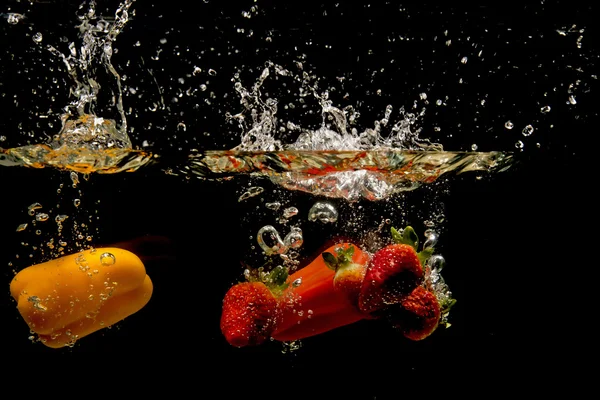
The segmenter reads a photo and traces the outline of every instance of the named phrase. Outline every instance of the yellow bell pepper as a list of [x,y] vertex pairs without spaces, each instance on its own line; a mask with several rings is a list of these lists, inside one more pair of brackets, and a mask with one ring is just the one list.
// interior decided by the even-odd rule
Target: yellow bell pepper
[[10,285],[11,296],[17,301],[17,307],[21,315],[32,331],[38,335],[41,342],[52,349],[72,345],[75,341],[96,331],[110,326],[143,308],[148,302],[152,294],[153,286],[142,262],[135,254],[123,249],[110,247],[87,250],[28,267],[16,274]]

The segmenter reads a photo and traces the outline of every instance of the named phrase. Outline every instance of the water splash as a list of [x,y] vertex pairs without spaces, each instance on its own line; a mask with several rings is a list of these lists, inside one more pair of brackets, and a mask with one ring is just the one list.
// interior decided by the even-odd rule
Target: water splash
[[[351,105],[344,108],[336,107],[326,91],[320,92],[313,76],[304,71],[301,63],[296,63],[300,73],[295,73],[281,66],[269,61],[252,87],[248,90],[239,79],[239,73],[234,78],[234,88],[240,97],[243,110],[235,115],[226,113],[227,121],[236,123],[241,131],[241,143],[232,149],[238,151],[270,151],[293,150],[319,151],[332,150],[376,150],[390,148],[405,150],[443,151],[442,145],[419,137],[420,129],[416,127],[418,121],[425,113],[424,108],[418,113],[407,113],[403,107],[399,109],[395,123],[393,116],[394,109],[392,105],[387,106],[381,119],[374,121],[373,128],[366,128],[361,132],[352,126],[359,115]],[[270,76],[285,77],[298,85],[298,98],[313,97],[321,109],[322,121],[318,129],[312,130],[297,125],[290,121],[280,121],[278,117],[278,100],[271,97],[264,99],[261,89]],[[291,130],[297,132],[297,138],[292,142],[287,144],[282,140],[280,132],[288,134]]]
[[64,110],[63,123],[63,132],[65,128],[65,123],[73,116],[77,118],[87,115],[96,115],[95,111],[101,86],[97,80],[98,72],[98,64],[113,76],[117,87],[117,92],[113,94],[114,103],[120,116],[120,124],[118,130],[128,146],[132,146],[126,134],[127,123],[122,101],[121,78],[112,64],[113,43],[126,24],[129,20],[129,9],[136,0],[127,0],[120,4],[115,13],[114,20],[110,22],[103,18],[96,15],[96,0],[89,0],[86,7],[82,4],[83,13],[77,17],[82,21],[77,27],[82,44],[78,47],[75,42],[71,42],[68,47],[69,51],[66,55],[51,45],[47,45],[46,49],[63,61],[74,84],[70,92],[74,99]]

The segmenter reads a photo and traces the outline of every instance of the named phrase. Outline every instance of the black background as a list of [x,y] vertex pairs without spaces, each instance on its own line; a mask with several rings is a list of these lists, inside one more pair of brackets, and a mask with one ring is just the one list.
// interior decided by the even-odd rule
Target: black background
[[[160,165],[117,175],[95,175],[80,184],[82,204],[97,213],[95,245],[131,240],[150,234],[167,238],[170,244],[163,249],[144,249],[168,257],[145,265],[156,287],[151,301],[144,309],[112,328],[83,338],[73,349],[53,350],[32,342],[7,290],[1,302],[3,353],[33,357],[37,366],[96,360],[145,369],[148,376],[178,376],[176,386],[204,390],[221,387],[199,371],[205,367],[244,388],[263,391],[265,398],[274,398],[276,383],[289,383],[283,393],[299,393],[321,383],[332,389],[351,389],[351,398],[398,398],[402,390],[415,389],[434,394],[448,390],[471,391],[475,377],[488,378],[491,388],[510,388],[529,380],[534,373],[561,377],[560,382],[574,383],[575,369],[569,360],[586,357],[584,336],[594,318],[587,313],[586,269],[594,268],[580,250],[594,242],[581,231],[589,215],[581,156],[597,119],[595,78],[590,77],[598,56],[593,38],[592,9],[559,1],[505,6],[406,4],[402,13],[397,4],[372,2],[371,7],[324,2],[313,7],[303,2],[207,2],[194,11],[182,1],[135,3],[136,15],[117,41],[116,65],[141,81],[146,94],[155,89],[139,60],[145,50],[152,55],[165,31],[175,26],[168,40],[196,55],[213,45],[218,49],[198,57],[178,57],[166,50],[152,67],[168,105],[159,113],[146,112],[150,97],[125,97],[126,105],[140,110],[129,119],[135,144],[148,137],[163,155],[178,155],[178,147],[208,146],[200,134],[167,138],[182,117],[189,132],[210,131],[216,148],[229,148],[236,144],[235,128],[225,124],[223,110],[237,108],[230,78],[237,67],[247,72],[251,83],[266,59],[291,64],[297,55],[289,51],[296,46],[324,79],[346,72],[353,82],[346,87],[354,101],[362,102],[366,126],[392,101],[410,107],[422,90],[459,100],[423,120],[424,133],[436,138],[432,126],[441,126],[446,150],[468,150],[473,142],[483,151],[514,151],[514,141],[525,140],[524,152],[515,151],[518,162],[509,171],[477,179],[475,174],[455,176],[447,181],[448,193],[442,196],[446,218],[442,244],[447,266],[443,274],[458,301],[451,315],[452,326],[419,343],[408,342],[377,320],[360,322],[304,341],[300,350],[284,355],[278,342],[247,349],[231,348],[222,338],[218,325],[222,296],[240,275],[239,261],[246,255],[248,232],[243,222],[256,204],[236,202],[246,182],[214,182],[182,179],[164,174]],[[21,267],[29,252],[14,229],[27,219],[26,206],[36,201],[52,204],[70,200],[67,172],[1,167],[2,249],[0,253],[7,289],[13,266]],[[26,88],[47,83],[44,78],[15,81],[25,67],[8,59],[10,54],[42,60],[44,51],[32,51],[26,24],[22,33],[2,27],[8,40],[2,43],[2,129],[10,146],[26,144],[26,134],[12,135],[20,121],[28,124],[36,100]],[[178,90],[176,78],[190,73],[196,63],[204,69],[219,67],[211,86],[219,98],[210,106],[167,102]],[[59,30],[70,31],[68,14],[77,2],[36,3],[28,22],[47,29],[46,37]],[[520,127],[531,121],[542,128],[528,139],[503,129],[508,118]],[[575,46],[575,36],[562,37],[555,30],[575,24],[586,29],[581,52]],[[478,33],[485,54],[493,53],[485,65],[473,66],[471,41]],[[566,106],[567,85],[580,77],[577,108]],[[448,30],[458,48],[430,39]],[[375,75],[371,74],[394,57],[398,69]],[[297,193],[293,201],[302,210],[315,200]],[[553,104],[547,120],[539,116],[540,100]],[[262,12],[247,20],[240,15],[255,3]],[[459,58],[469,50],[468,70],[459,69]],[[239,27],[255,29],[252,39],[235,32]],[[391,94],[383,99],[373,93],[382,86]],[[272,44],[264,44],[265,32],[274,32]],[[394,34],[415,40],[389,42]],[[10,97],[15,92],[22,103],[16,109]],[[332,51],[306,42],[332,44]],[[60,196],[55,192],[60,182],[67,187]],[[40,64],[35,64],[30,74],[40,74]],[[15,41],[20,34],[27,38],[21,45]],[[488,107],[476,106],[485,96]],[[220,57],[232,48],[239,53]],[[144,42],[140,48],[131,45],[139,39]],[[461,76],[467,83],[455,84]]]

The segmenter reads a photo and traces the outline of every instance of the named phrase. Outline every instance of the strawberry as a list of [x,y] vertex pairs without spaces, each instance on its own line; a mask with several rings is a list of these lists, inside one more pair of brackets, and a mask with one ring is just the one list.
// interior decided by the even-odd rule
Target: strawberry
[[274,327],[277,305],[277,300],[263,282],[244,282],[232,286],[225,295],[223,302],[223,307],[220,324],[221,329],[228,343],[234,346],[239,347],[250,345],[257,345],[263,343],[269,336]]
[[421,286],[417,286],[409,295],[402,299],[400,303],[386,311],[388,318],[394,327],[402,332],[404,336],[412,340],[417,341],[424,339],[435,331],[440,320],[441,314],[441,310],[440,305],[435,295]]
[[270,337],[276,326],[278,311],[278,301],[275,295],[279,293],[286,286],[284,282],[287,278],[287,270],[281,266],[274,269],[266,277],[264,281],[252,281],[239,283],[231,287],[226,294],[223,301],[223,306],[220,324],[221,330],[228,343],[237,347],[260,344]]
[[323,259],[328,268],[332,269],[335,273],[333,280],[333,284],[334,290],[345,293],[349,300],[354,306],[358,307],[358,299],[365,275],[368,256],[367,252],[360,252],[356,260],[353,259],[356,246],[348,243],[345,243],[335,247],[335,255],[329,252],[322,253]]
[[424,275],[422,263],[431,255],[432,249],[425,249],[422,253],[417,253],[418,237],[411,226],[404,228],[402,235],[392,227],[392,237],[396,243],[386,246],[375,253],[368,264],[358,301],[360,310],[367,313],[372,313],[382,309],[389,305],[398,303],[424,281]]

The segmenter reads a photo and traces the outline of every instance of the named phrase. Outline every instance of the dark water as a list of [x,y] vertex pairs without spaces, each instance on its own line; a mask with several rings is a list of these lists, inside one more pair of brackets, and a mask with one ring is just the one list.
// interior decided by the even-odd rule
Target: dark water
[[[290,64],[302,52],[324,80],[348,73],[350,98],[362,105],[365,126],[390,103],[411,106],[422,90],[432,99],[449,97],[447,109],[428,108],[422,131],[436,138],[433,126],[443,126],[438,140],[449,150],[468,150],[474,142],[483,151],[517,151],[519,162],[508,171],[479,179],[467,173],[401,196],[409,221],[420,223],[419,207],[432,197],[443,206],[445,219],[439,244],[447,264],[442,274],[458,301],[449,318],[452,326],[419,343],[408,342],[379,321],[364,321],[303,341],[301,349],[282,355],[282,344],[274,342],[255,348],[236,349],[227,344],[218,330],[223,294],[242,275],[240,261],[249,259],[250,238],[268,216],[255,210],[260,198],[237,202],[247,185],[264,186],[266,199],[280,198],[305,211],[316,199],[307,194],[286,192],[267,182],[245,178],[224,182],[187,180],[165,174],[160,165],[115,175],[93,175],[73,189],[67,172],[4,167],[0,169],[2,222],[0,260],[6,285],[4,302],[0,300],[4,353],[43,360],[43,365],[96,360],[133,364],[147,357],[148,376],[178,375],[178,386],[200,391],[223,387],[201,379],[203,366],[243,387],[269,387],[269,382],[290,382],[285,392],[308,392],[319,383],[352,390],[351,398],[400,398],[404,390],[426,388],[437,394],[451,389],[470,390],[475,375],[489,378],[489,389],[511,387],[535,371],[573,372],[563,357],[578,355],[583,342],[579,294],[581,255],[575,256],[586,215],[580,152],[596,125],[597,82],[592,73],[598,57],[589,8],[564,2],[535,2],[513,6],[406,5],[401,13],[393,2],[357,5],[326,3],[315,6],[297,2],[201,3],[202,12],[192,11],[182,2],[172,1],[169,6],[148,2],[134,4],[137,14],[117,41],[116,67],[138,82],[143,96],[126,95],[124,106],[139,110],[129,117],[133,143],[148,139],[160,153],[179,158],[189,148],[231,148],[237,144],[237,130],[224,122],[224,110],[236,111],[239,106],[230,78],[237,67],[253,81],[266,60]],[[30,247],[55,230],[15,232],[17,225],[30,220],[26,207],[36,201],[55,209],[57,204],[82,219],[93,218],[89,225],[95,246],[155,235],[163,239],[139,249],[142,254],[158,256],[145,264],[155,286],[149,305],[124,321],[80,340],[73,348],[54,350],[32,342],[7,290],[13,271],[44,257]],[[26,145],[28,131],[54,132],[31,115],[46,109],[48,98],[31,95],[31,88],[50,85],[46,73],[40,60],[28,66],[10,62],[12,53],[20,60],[51,58],[33,47],[26,24],[16,30],[3,26],[1,92],[3,147]],[[62,2],[60,13],[50,3],[34,8],[57,16],[35,20],[49,38],[71,31],[73,2]],[[372,227],[389,206],[365,201],[350,205],[336,201],[344,216],[359,215]],[[172,102],[171,98],[208,78],[217,97],[209,106],[200,95]],[[176,79],[192,72],[195,64],[218,70],[217,76],[179,84]],[[327,229],[305,237],[305,260],[329,238]],[[585,29],[582,51],[576,47],[577,35],[562,36],[555,31],[574,24]],[[157,101],[150,67],[168,105],[157,112],[148,111],[149,104]],[[576,105],[567,105],[569,84],[579,80]],[[320,124],[320,116],[295,116],[308,127]],[[531,122],[538,129],[529,138],[515,132]],[[256,4],[261,12],[248,20],[240,14]],[[540,115],[539,109],[547,103],[553,106],[549,115]],[[441,38],[447,30],[455,43],[449,46]],[[488,61],[473,62],[481,48]],[[160,48],[165,49],[154,63],[148,59]],[[513,147],[517,139],[525,142],[522,153]],[[236,32],[241,28],[254,30],[252,37]],[[513,131],[504,130],[508,119],[516,123]],[[186,132],[177,131],[177,124],[185,119]],[[80,208],[71,207],[73,198],[81,198]],[[383,98],[373,93],[378,88],[386,88]],[[263,388],[265,398],[280,397]],[[468,53],[469,61],[461,67],[460,58]],[[57,90],[59,99],[67,99],[65,91]]]

